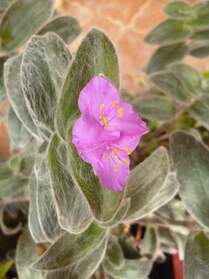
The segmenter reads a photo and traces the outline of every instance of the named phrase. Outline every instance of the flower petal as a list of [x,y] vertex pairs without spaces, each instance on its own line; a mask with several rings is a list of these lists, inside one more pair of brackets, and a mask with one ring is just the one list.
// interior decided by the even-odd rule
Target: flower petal
[[147,126],[146,124],[133,109],[131,105],[125,102],[121,102],[118,108],[117,107],[118,112],[117,116],[112,119],[109,124],[109,128],[112,130],[117,130],[121,131],[123,135],[136,136],[140,136],[144,135],[147,131]]
[[97,162],[93,164],[94,171],[95,173],[99,178],[102,185],[108,189],[113,192],[117,192],[122,191],[125,186],[126,183],[129,175],[129,170],[130,160],[126,152],[125,152],[121,150],[114,153],[114,149],[110,151],[106,151],[103,156],[102,160],[98,161]]
[[104,148],[106,148],[106,145],[111,142],[117,139],[119,139],[120,135],[120,132],[114,131],[108,131],[98,124],[94,119],[89,117],[81,116],[75,123],[73,128],[72,135],[72,141],[76,148],[79,154],[83,160],[89,163],[98,159],[102,156]]
[[93,117],[97,120],[100,120],[99,119],[101,108],[120,101],[120,96],[119,92],[115,86],[109,80],[102,76],[95,76],[94,78],[90,80],[80,93],[79,99],[78,102],[79,108],[82,114],[88,115]]

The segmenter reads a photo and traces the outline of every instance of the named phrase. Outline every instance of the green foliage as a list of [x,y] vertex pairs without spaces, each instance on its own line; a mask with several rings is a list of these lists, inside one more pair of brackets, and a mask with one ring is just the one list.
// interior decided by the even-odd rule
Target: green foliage
[[4,277],[6,274],[10,269],[14,263],[15,262],[11,259],[12,260],[7,260],[7,261],[1,264],[0,265],[0,278],[4,278]]

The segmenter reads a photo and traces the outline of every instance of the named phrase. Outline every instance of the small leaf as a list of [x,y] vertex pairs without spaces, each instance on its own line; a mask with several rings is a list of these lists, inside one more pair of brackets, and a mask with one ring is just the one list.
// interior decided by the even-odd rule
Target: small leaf
[[115,268],[115,266],[108,260],[105,261],[105,268],[106,272],[115,278],[124,279],[134,279],[138,278],[143,279],[147,278],[151,270],[152,265],[151,261],[145,258],[141,258],[143,259],[135,260],[125,260],[125,262],[123,266],[119,269]]
[[3,51],[7,52],[12,51],[24,44],[30,37],[32,35],[36,32],[45,21],[51,16],[54,2],[53,0],[15,0],[9,7],[5,12],[1,20],[0,29],[0,33],[1,47]]
[[171,119],[176,115],[177,109],[175,103],[171,100],[162,96],[147,96],[147,97],[139,99],[135,101],[134,101],[133,105],[135,109],[142,117],[147,119],[149,120],[162,122],[167,121]]
[[31,140],[32,138],[30,133],[29,135],[29,133],[23,125],[22,123],[17,117],[15,113],[12,108],[10,108],[8,114],[8,128],[10,141],[11,145],[15,147],[22,148],[28,144]]
[[70,43],[80,34],[81,30],[81,29],[78,22],[75,18],[68,16],[62,16],[53,19],[43,26],[38,33],[40,35],[42,35],[48,32],[55,32],[58,36],[62,38],[64,42],[68,44]]
[[59,238],[38,260],[38,261],[33,264],[33,268],[39,270],[55,270],[70,266],[80,261],[92,253],[95,249],[97,247],[103,242],[105,235],[105,230],[96,226],[95,224],[92,224],[86,231],[80,234],[72,234],[66,233]]
[[44,278],[41,273],[42,272],[35,271],[30,268],[31,263],[37,259],[38,258],[36,245],[33,241],[28,231],[26,230],[25,230],[20,237],[18,241],[16,253],[16,264],[18,276],[18,278],[23,279],[42,279]]
[[195,42],[196,41],[205,41],[209,40],[209,29],[205,29],[207,30],[198,31],[194,32],[192,36],[191,35],[191,39]]
[[111,221],[116,215],[123,198],[125,192],[111,192],[101,185],[98,178],[94,173],[92,168],[90,164],[85,163],[79,156],[73,143],[72,142],[72,136],[71,129],[69,129],[69,135],[67,140],[69,156],[68,154],[69,170],[72,177],[77,187],[79,187],[85,197],[96,220],[103,223]]
[[55,34],[49,33],[43,36],[33,36],[29,42],[23,56],[22,64],[21,68],[22,72],[22,86],[28,109],[37,126],[46,134],[47,134],[54,130],[54,116],[57,104],[57,99],[59,95],[67,69],[71,59],[71,56],[67,48],[61,39]]
[[111,237],[109,240],[107,248],[107,252],[106,256],[107,258],[116,269],[119,269],[124,265],[125,261],[122,249],[118,241],[117,237]]
[[54,271],[47,272],[46,279],[55,279],[59,278],[66,279],[88,279],[96,270],[103,259],[106,251],[106,244],[107,242],[105,238],[100,245],[93,252],[83,259],[74,264],[67,267],[63,269]]
[[207,228],[209,227],[209,185],[209,149],[205,146],[194,137],[184,132],[177,132],[172,135],[171,140],[171,152],[174,164],[180,184],[180,189],[179,193],[186,207],[186,208],[199,224]]
[[197,232],[195,233],[190,235],[186,245],[185,255],[184,274],[184,278],[187,279],[206,279],[208,276],[209,268],[209,240],[207,236],[202,232]]
[[15,113],[20,120],[28,131],[29,131],[30,134],[36,138],[40,138],[39,133],[28,111],[24,97],[21,85],[20,74],[20,68],[22,60],[22,55],[18,55],[7,60],[7,61],[4,66],[4,79],[7,95],[11,105]]
[[190,19],[186,20],[187,24],[193,29],[191,30],[197,30],[201,31],[207,29],[208,29],[209,21],[209,5],[208,1],[204,1],[204,2],[197,3],[194,7],[193,5],[193,10],[192,12],[194,16]]
[[192,12],[192,8],[188,3],[181,1],[174,1],[168,4],[167,4],[164,10],[167,15],[174,18],[179,19],[180,19],[184,20],[186,16],[187,17],[191,17]]
[[209,130],[209,96],[205,95],[195,101],[191,107],[190,107],[188,111],[191,116],[203,126],[207,129]]
[[190,36],[191,32],[188,26],[182,21],[174,19],[167,19],[167,20],[161,23],[156,27],[145,37],[145,41],[150,44],[157,44],[162,45],[175,44],[183,41]]
[[131,200],[131,204],[124,222],[132,222],[139,219],[152,212],[156,210],[165,204],[173,198],[177,192],[178,188],[178,183],[175,174],[170,173],[170,167],[168,155],[166,149],[160,147],[149,157],[142,163],[133,169],[129,178],[128,183],[126,190],[126,197],[129,197]]
[[5,262],[0,264],[0,278],[3,278],[1,279],[5,278],[5,277],[7,273],[10,269],[12,266],[14,262],[11,258],[10,260],[8,260]]
[[209,41],[200,41],[202,42],[197,42],[191,43],[191,45],[189,49],[189,54],[192,56],[200,59],[205,58],[209,56]]
[[175,62],[182,60],[187,53],[188,52],[188,48],[186,44],[182,43],[177,43],[179,44],[168,45],[170,46],[165,46],[161,47],[155,51],[148,64],[145,69],[145,72],[149,74],[162,70],[168,65]]
[[78,188],[73,181],[70,175],[66,156],[67,152],[66,148],[63,142],[60,141],[57,135],[54,135],[51,140],[48,151],[48,160],[49,170],[51,181],[51,185],[53,193],[55,200],[56,208],[58,215],[58,219],[61,226],[66,230],[71,233],[79,233],[87,228],[92,221],[92,217],[87,203],[84,197]]
[[63,88],[61,97],[58,106],[56,124],[60,135],[65,139],[66,133],[66,127],[69,127],[70,123],[78,116],[79,112],[77,103],[80,92],[83,88],[90,80],[92,78],[97,75],[102,74],[108,78],[117,86],[119,85],[119,72],[117,56],[114,48],[111,42],[104,33],[96,29],[92,29],[87,35],[82,42],[78,50],[75,58],[68,72]]
[[140,255],[144,256],[148,256],[154,258],[156,254],[156,252],[158,248],[158,236],[157,229],[154,227],[148,225],[146,228],[145,234],[143,239],[140,244]]

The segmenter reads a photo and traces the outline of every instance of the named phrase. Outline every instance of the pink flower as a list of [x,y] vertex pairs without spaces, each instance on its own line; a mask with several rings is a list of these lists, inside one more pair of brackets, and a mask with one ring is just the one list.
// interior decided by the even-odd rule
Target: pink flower
[[114,85],[107,79],[102,76],[96,76],[84,87],[80,93],[78,104],[81,114],[80,118],[75,123],[73,129],[73,143],[76,147],[77,151],[82,159],[86,162],[91,164],[96,175],[99,177],[101,184],[113,192],[122,191],[127,181],[129,174],[129,168],[130,160],[128,155],[135,149],[138,144],[141,137],[147,132],[147,128],[146,124],[133,109],[131,105],[125,102],[120,102],[120,94]]

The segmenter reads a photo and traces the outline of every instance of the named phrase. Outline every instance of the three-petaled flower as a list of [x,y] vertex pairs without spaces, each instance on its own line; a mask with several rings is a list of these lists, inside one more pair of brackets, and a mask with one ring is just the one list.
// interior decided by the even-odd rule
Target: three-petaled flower
[[113,192],[122,191],[127,181],[130,172],[129,167],[130,162],[129,155],[137,146],[142,135],[143,135],[147,132],[147,128],[146,124],[133,109],[131,105],[125,102],[120,102],[120,95],[117,89],[109,80],[102,76],[95,76],[82,90],[79,97],[78,104],[81,114],[80,118],[75,123],[72,131],[73,136],[72,140],[81,158],[86,162],[91,164],[95,174],[99,177],[101,184]]

